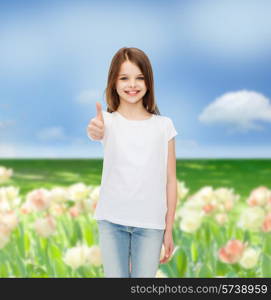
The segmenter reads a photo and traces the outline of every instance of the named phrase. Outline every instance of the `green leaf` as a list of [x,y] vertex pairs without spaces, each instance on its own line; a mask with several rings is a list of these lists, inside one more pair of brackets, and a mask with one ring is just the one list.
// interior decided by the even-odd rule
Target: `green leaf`
[[199,278],[213,277],[213,276],[212,272],[210,268],[207,264],[203,264],[200,268],[198,275]]
[[271,257],[268,255],[264,253],[262,253],[262,273],[263,277],[267,277],[270,278],[271,276]]
[[25,264],[21,259],[20,257],[16,257],[16,264],[18,267],[20,272],[19,277],[27,277],[27,270]]
[[185,252],[181,247],[180,249],[176,250],[179,251],[175,254],[176,256],[176,262],[178,273],[179,276],[184,278],[187,270],[187,256]]
[[24,238],[24,231],[23,224],[21,223],[19,223],[15,231],[14,232],[14,240],[16,240],[16,247],[17,247],[20,254],[20,256],[24,258],[25,256]]
[[217,244],[222,244],[223,242],[223,240],[221,236],[220,229],[216,224],[210,224],[210,231],[212,232],[212,236],[216,238],[215,239],[217,242]]
[[0,268],[0,277],[5,278],[9,277],[8,266],[1,265]]
[[210,229],[208,225],[209,224],[205,224],[204,228],[205,232],[205,243],[206,241],[207,245],[210,245],[211,237],[210,233]]
[[73,234],[71,240],[72,245],[75,245],[76,244],[78,240],[82,240],[82,236],[83,237],[80,225],[77,221],[76,219],[73,225],[74,225],[74,227]]
[[198,258],[198,248],[197,250],[198,246],[194,241],[192,241],[191,246],[191,257],[194,263],[195,262],[196,262]]
[[217,259],[216,266],[216,274],[219,276],[223,276],[229,271],[229,267],[224,263],[218,260]]
[[266,255],[271,255],[271,235],[269,234],[265,234],[264,239],[263,249],[263,253],[268,254]]

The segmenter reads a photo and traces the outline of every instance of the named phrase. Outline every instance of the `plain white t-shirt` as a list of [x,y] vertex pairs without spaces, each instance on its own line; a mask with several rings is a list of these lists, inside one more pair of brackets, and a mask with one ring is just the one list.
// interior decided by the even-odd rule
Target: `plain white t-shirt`
[[[117,111],[110,113],[106,111],[102,111],[105,127],[104,138],[99,141],[103,144],[104,159],[99,199],[94,214],[94,219],[104,219],[122,225],[147,228],[161,229],[165,229],[166,225],[165,220],[167,209],[167,197],[166,193],[167,171],[168,141],[178,134],[171,119],[167,117],[153,114],[150,118],[143,120],[130,120],[126,118]],[[88,135],[91,140],[95,140]]]

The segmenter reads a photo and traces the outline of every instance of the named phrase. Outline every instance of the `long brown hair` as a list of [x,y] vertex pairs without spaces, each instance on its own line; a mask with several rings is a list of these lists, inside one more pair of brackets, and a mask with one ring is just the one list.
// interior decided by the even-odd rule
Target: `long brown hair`
[[117,51],[112,59],[109,70],[107,82],[107,86],[105,90],[107,107],[107,112],[113,112],[117,110],[120,103],[119,96],[115,88],[117,79],[122,63],[126,61],[129,61],[137,65],[140,70],[144,76],[144,78],[147,90],[143,98],[143,106],[148,112],[153,114],[160,115],[159,110],[155,102],[154,91],[153,73],[152,69],[151,64],[146,54],[141,50],[137,48],[131,47],[123,47]]

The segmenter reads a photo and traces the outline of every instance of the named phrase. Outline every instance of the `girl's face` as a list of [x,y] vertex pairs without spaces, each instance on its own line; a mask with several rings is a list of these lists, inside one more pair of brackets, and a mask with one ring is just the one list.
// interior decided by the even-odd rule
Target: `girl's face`
[[[116,83],[116,89],[121,101],[125,101],[131,103],[136,103],[139,101],[141,101],[147,90],[145,83],[144,76],[139,68],[134,64],[129,61],[125,61],[121,66]],[[129,92],[137,92],[135,93],[127,93]]]

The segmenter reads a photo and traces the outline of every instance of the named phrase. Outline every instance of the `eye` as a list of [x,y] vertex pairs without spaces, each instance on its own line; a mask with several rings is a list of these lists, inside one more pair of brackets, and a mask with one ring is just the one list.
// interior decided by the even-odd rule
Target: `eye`
[[[120,78],[120,80],[124,80],[128,78],[127,77],[124,77]],[[143,80],[144,80],[144,77],[138,77],[138,79]]]

